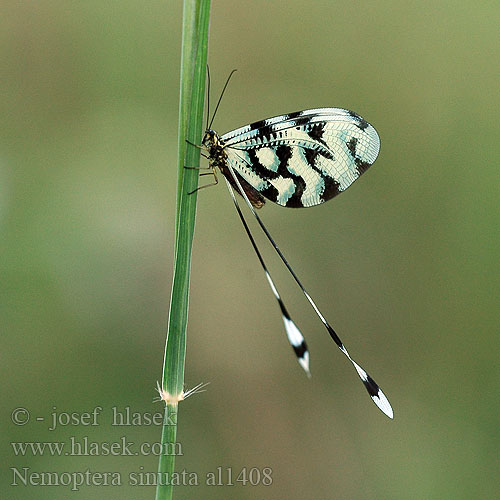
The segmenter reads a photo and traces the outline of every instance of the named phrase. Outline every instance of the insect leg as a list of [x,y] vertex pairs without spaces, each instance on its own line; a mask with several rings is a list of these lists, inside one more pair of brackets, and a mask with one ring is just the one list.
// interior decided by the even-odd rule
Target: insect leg
[[214,186],[218,184],[218,179],[215,167],[209,167],[212,168],[212,172],[211,172],[200,174],[200,176],[205,175],[213,175],[214,177],[214,182],[203,186],[200,186],[194,190],[188,193],[188,195],[190,195],[200,190],[205,188]]
[[213,170],[213,166],[212,168],[209,164],[208,166],[184,166],[185,169],[194,170]]

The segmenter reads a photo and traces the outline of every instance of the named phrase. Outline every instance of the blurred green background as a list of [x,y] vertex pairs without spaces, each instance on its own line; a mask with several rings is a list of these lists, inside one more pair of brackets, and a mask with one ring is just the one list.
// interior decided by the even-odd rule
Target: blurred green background
[[[289,210],[268,204],[260,213],[290,262],[353,355],[381,385],[396,410],[391,422],[372,404],[357,377],[260,234],[265,256],[290,312],[310,344],[312,380],[306,378],[287,343],[280,313],[223,185],[200,192],[194,248],[186,372],[186,387],[209,381],[208,391],[181,404],[178,437],[184,455],[177,458],[177,471],[197,472],[200,485],[178,487],[177,499],[498,499],[498,352],[500,264],[499,239],[499,148],[500,7],[498,2],[243,2],[213,1],[209,60],[213,79],[212,100],[216,98],[230,70],[238,67],[214,124],[221,133],[262,118],[306,108],[336,106],[355,110],[376,126],[383,142],[379,161],[347,193],[328,204],[306,210]],[[132,456],[16,456],[10,443],[77,440],[152,442],[160,440],[160,428],[151,425],[111,426],[112,411],[159,412],[163,406],[152,401],[161,372],[172,272],[176,182],[176,146],[182,3],[178,2],[74,1],[22,2],[3,0],[0,21],[0,188],[2,371],[2,498],[153,499],[154,487],[129,485],[128,473],[156,472],[158,458],[151,454]],[[122,486],[36,486],[38,472],[85,472],[120,472]],[[231,467],[234,477],[243,469],[272,467],[272,486],[241,485],[205,486],[205,473]],[[51,431],[51,413],[87,412],[102,406],[98,426],[62,425]],[[10,412],[19,407],[28,409],[32,418],[25,426],[13,425]],[[16,481],[13,467],[31,477],[31,487]]]

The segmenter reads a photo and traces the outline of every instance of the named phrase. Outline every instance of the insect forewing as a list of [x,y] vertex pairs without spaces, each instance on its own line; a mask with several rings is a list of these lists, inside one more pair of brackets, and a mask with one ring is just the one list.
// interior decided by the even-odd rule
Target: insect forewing
[[263,120],[228,133],[221,137],[224,142],[228,161],[233,168],[256,190],[266,198],[280,205],[290,207],[307,207],[324,203],[346,189],[370,167],[377,158],[380,146],[380,141],[376,130],[360,116],[350,111],[339,108],[319,108],[312,110],[301,111]]

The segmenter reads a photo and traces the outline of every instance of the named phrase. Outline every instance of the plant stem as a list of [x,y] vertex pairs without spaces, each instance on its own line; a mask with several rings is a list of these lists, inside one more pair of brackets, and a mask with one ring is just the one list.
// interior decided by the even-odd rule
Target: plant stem
[[[184,374],[189,296],[189,288],[192,246],[194,231],[197,195],[188,193],[196,189],[198,184],[198,171],[185,169],[184,166],[199,166],[200,152],[198,148],[186,146],[186,139],[195,144],[201,143],[205,89],[210,0],[185,0],[183,14],[183,31],[181,69],[178,143],[178,179],[174,265],[174,273],[171,297],[168,329],[165,350],[162,383],[162,388],[172,396],[172,401],[166,404],[162,435],[162,450],[175,450],[177,427],[177,401],[182,398],[184,382]],[[173,487],[170,483],[175,463],[175,455],[160,455],[158,473],[158,484],[156,492],[156,500],[171,500],[173,493]]]

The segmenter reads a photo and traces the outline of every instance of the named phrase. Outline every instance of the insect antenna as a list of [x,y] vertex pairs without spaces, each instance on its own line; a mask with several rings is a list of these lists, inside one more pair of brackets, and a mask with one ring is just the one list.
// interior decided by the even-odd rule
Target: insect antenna
[[281,310],[283,320],[288,339],[296,355],[299,362],[309,377],[311,376],[309,369],[309,352],[304,338],[300,331],[291,318],[283,302],[267,268],[240,208],[236,198],[227,178],[225,178],[230,194],[239,216],[265,273],[266,277]]
[[[237,70],[233,69],[229,75],[226,81],[218,101],[211,120],[208,126],[207,125],[207,129],[210,129],[214,120],[215,117],[223,96],[230,80],[232,76]],[[207,117],[208,119],[208,115],[207,113]]]
[[207,124],[206,129],[208,129],[208,123],[210,112],[210,90],[211,84],[209,66],[207,62],[207,115],[206,113],[207,119]]
[[[393,410],[387,398],[380,388],[367,372],[353,360],[338,335],[328,322],[302,284],[277,245],[253,207],[241,185],[233,168],[228,163],[228,168],[236,184],[240,193],[263,231],[303,293],[313,308],[335,343],[352,364],[374,403],[378,406],[380,410],[390,418],[393,419]],[[237,208],[238,212],[242,221],[262,264],[263,262],[259,252],[238,207]],[[275,292],[275,288],[273,285],[268,272],[264,267],[271,287]],[[229,189],[232,194],[233,201],[237,205],[235,198],[230,185],[226,179]],[[286,326],[285,315],[284,317],[285,325]]]

